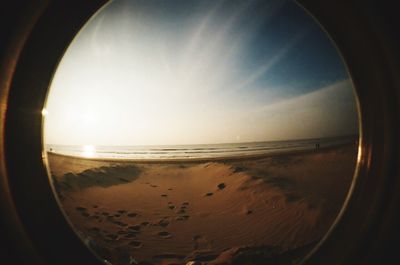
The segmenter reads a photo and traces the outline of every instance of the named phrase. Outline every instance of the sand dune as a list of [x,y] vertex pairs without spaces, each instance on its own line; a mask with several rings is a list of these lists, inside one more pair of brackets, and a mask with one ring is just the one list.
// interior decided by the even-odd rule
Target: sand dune
[[351,182],[356,160],[356,146],[342,146],[328,149],[247,159],[208,161],[177,161],[165,163],[98,161],[49,154],[49,162],[54,181],[66,213],[85,241],[103,257],[117,264],[250,264],[290,264],[299,259],[324,235],[339,211]]

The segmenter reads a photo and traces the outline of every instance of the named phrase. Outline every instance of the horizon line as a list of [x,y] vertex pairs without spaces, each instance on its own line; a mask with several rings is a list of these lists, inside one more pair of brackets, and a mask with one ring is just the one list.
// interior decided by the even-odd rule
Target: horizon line
[[87,145],[101,147],[125,147],[136,146],[134,147],[141,146],[178,146],[201,145],[212,145],[235,144],[243,144],[256,143],[275,142],[296,141],[317,140],[326,139],[350,137],[359,137],[360,133],[356,133],[354,134],[349,134],[333,136],[321,137],[302,138],[290,139],[274,140],[254,141],[232,142],[207,143],[203,143],[181,144],[141,144],[133,145],[135,144],[123,145],[119,144],[115,145],[106,145],[100,144],[102,145],[88,143],[82,144],[60,144],[48,143],[44,143],[44,146],[56,145],[59,146],[83,146]]

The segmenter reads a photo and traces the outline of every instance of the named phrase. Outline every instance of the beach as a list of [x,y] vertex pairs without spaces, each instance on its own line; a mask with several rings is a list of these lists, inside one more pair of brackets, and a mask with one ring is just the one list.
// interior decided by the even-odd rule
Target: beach
[[156,160],[126,160],[88,159],[48,153],[48,161],[53,181],[59,196],[61,205],[77,232],[100,257],[114,264],[152,264],[156,265],[189,264],[221,265],[226,264],[293,264],[301,259],[325,234],[335,219],[344,202],[350,186],[356,165],[357,147],[354,143],[326,148],[244,157],[209,159],[172,160],[168,161]]

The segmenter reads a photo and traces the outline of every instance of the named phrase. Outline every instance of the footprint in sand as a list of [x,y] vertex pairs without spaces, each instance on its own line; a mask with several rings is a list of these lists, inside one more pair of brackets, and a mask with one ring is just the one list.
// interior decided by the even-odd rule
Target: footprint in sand
[[161,197],[168,197],[168,195],[166,194],[162,194]]
[[138,233],[131,232],[127,232],[124,236],[124,238],[129,239],[135,238],[137,234]]
[[169,192],[170,191],[174,190],[172,188],[168,188]]
[[187,212],[183,209],[181,209],[177,211],[177,214],[184,214]]
[[162,219],[158,222],[159,227],[160,226],[163,227],[167,227],[168,226],[170,222],[168,220]]
[[242,214],[249,215],[253,213],[253,210],[249,209],[245,206],[244,206],[241,211]]
[[90,214],[86,212],[81,212],[81,214],[82,216],[87,218],[88,216],[89,218]]
[[162,231],[158,233],[159,236],[166,239],[173,237],[172,236],[170,233],[165,231]]
[[157,188],[159,186],[155,185],[150,185],[150,187]]
[[127,229],[130,231],[135,232],[139,232],[141,228],[141,226],[139,225],[132,225],[134,226],[129,226]]
[[137,216],[139,214],[135,213],[128,213],[127,216],[132,218]]
[[226,186],[226,184],[225,183],[221,183],[217,185],[217,187],[219,190],[223,190]]
[[106,219],[110,222],[114,222],[114,220],[115,222],[114,217],[109,215],[109,216],[106,217]]
[[126,213],[128,211],[124,210],[118,210],[118,213],[121,214],[121,215]]
[[190,217],[190,215],[181,215],[177,217],[176,216],[175,220],[180,221],[184,221],[189,219]]
[[151,223],[147,221],[143,222],[142,221],[141,226],[147,226]]
[[[200,235],[194,235],[192,239],[194,244],[194,246],[193,244],[194,250],[207,249],[208,249],[212,246],[212,242],[209,241],[206,236]],[[194,258],[197,259],[198,257]],[[207,253],[202,253],[205,254]]]
[[96,215],[92,216],[93,219],[100,219],[100,216]]
[[172,210],[176,208],[175,205],[172,204],[172,202],[168,202],[168,208]]
[[88,210],[84,207],[76,207],[75,209],[80,212],[84,212]]
[[144,245],[139,241],[132,241],[128,244],[134,248],[140,248]]
[[233,169],[233,173],[236,173],[246,171],[246,168],[244,167],[238,166]]
[[96,205],[92,205],[93,208],[98,208],[98,206]]
[[114,221],[113,223],[119,226],[124,227],[128,226],[128,224],[118,221]]
[[213,196],[212,195],[214,194],[211,192],[207,193],[206,192],[205,197]]

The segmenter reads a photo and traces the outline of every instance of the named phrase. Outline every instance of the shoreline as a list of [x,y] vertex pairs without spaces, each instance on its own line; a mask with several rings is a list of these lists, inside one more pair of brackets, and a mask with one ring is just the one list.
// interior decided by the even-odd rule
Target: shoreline
[[179,158],[146,158],[142,159],[134,158],[113,158],[91,157],[77,156],[47,151],[46,156],[84,160],[88,161],[105,162],[135,163],[151,164],[176,163],[189,163],[212,162],[224,162],[239,161],[251,159],[262,159],[264,158],[291,155],[307,154],[319,152],[332,150],[338,148],[347,147],[356,145],[356,143],[345,143],[323,147],[309,149],[287,150],[278,150],[266,153],[245,155],[241,155],[213,157],[201,157]]
[[357,154],[357,143],[352,143],[313,149],[263,154],[256,157],[243,156],[226,158],[186,160],[132,160],[83,158],[49,153],[47,162],[60,203],[75,229],[96,253],[115,264],[128,264],[131,256],[141,264],[161,265],[170,264],[186,264],[190,261],[206,261],[209,265],[226,264],[235,264],[244,258],[257,258],[266,262],[288,264],[300,259],[324,236],[337,216],[348,193],[353,177]]

